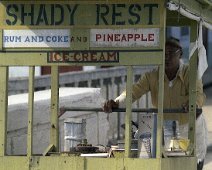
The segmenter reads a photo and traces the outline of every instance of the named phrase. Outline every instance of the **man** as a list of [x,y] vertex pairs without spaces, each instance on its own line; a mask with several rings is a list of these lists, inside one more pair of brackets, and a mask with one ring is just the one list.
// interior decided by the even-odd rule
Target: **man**
[[[181,60],[182,54],[182,48],[179,42],[180,41],[172,37],[166,40],[165,55],[165,61],[164,96],[164,109],[179,108],[188,108],[189,92],[189,70],[187,65],[182,64]],[[143,95],[150,91],[151,95],[152,104],[155,109],[158,105],[158,89],[159,73],[158,69],[155,69],[146,73],[141,77],[137,83],[133,85],[132,92],[132,98],[133,102],[138,99]],[[197,114],[197,129],[196,127],[197,144],[196,150],[197,150],[198,165],[198,170],[202,170],[204,159],[206,154],[207,142],[207,130],[204,119],[203,115]],[[187,132],[188,118],[188,114],[180,114],[175,113],[171,114],[164,114],[164,120],[177,120],[179,123],[180,129]],[[114,100],[109,100],[104,103],[103,110],[108,113],[111,112],[113,108],[117,108],[125,102],[126,96],[126,90],[121,95]],[[196,102],[197,108],[201,108],[205,100],[205,96],[203,92],[203,86],[201,80],[197,80],[197,98]],[[199,139],[199,135],[202,135],[205,140]]]

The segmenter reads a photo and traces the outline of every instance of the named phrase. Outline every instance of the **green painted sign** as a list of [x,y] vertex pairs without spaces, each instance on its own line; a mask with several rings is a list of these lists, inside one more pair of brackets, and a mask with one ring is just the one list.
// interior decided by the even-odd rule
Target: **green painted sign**
[[40,27],[50,27],[54,26],[59,27],[67,26],[71,27],[78,26],[86,27],[111,26],[137,26],[151,26],[160,24],[160,8],[161,4],[149,1],[148,3],[134,3],[104,4],[85,3],[81,4],[73,3],[65,1],[61,1],[61,3],[56,3],[53,1],[49,3],[39,3],[33,0],[33,3],[25,2],[5,2],[3,1],[0,7],[1,18],[0,25],[1,28],[21,26]]

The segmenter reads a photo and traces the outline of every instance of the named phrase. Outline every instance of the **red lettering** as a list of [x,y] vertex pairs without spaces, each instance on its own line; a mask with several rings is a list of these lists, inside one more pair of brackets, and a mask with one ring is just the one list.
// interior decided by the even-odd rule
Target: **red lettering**
[[96,34],[96,40],[97,42],[100,38],[101,40],[102,35],[101,37],[101,34]]
[[96,34],[96,39],[97,43],[98,41],[115,42],[128,42],[126,41],[130,42],[131,41],[136,42],[140,41],[141,42],[148,42],[146,41],[150,42],[155,41],[155,34],[153,33],[146,34],[142,33],[141,34],[136,32],[130,33],[129,34],[125,33],[121,33],[117,32],[119,33],[112,33],[100,34]]
[[113,41],[113,34],[108,34],[107,41]]
[[154,34],[148,34],[148,40],[150,41],[154,41]]
[[128,41],[133,38],[133,34],[128,34]]
[[121,41],[127,41],[126,33],[125,35],[124,33],[121,39]]
[[120,41],[120,38],[121,34],[115,34],[115,41]]
[[145,34],[141,34],[141,41],[147,41],[147,38],[143,35]]
[[135,34],[134,41],[138,41],[136,40],[140,38],[140,34]]

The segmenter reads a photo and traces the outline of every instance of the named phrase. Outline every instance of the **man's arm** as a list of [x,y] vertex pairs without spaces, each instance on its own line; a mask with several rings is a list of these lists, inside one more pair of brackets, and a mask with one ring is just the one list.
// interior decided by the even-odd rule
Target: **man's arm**
[[[133,85],[132,90],[132,100],[133,102],[140,98],[142,95],[148,92],[150,88],[149,86],[148,73],[145,73],[139,80],[138,82]],[[112,109],[115,108],[122,107],[126,107],[126,90],[122,92],[120,96],[119,96],[114,100],[108,100],[104,103],[103,110],[104,112],[108,113],[112,112]]]

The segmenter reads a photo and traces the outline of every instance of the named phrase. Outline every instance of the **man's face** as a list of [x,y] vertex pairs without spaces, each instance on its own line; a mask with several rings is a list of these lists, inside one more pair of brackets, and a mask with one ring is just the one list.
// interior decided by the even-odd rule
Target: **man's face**
[[179,67],[181,55],[181,50],[178,48],[174,47],[170,45],[166,45],[165,52],[165,69],[168,70],[175,70]]

